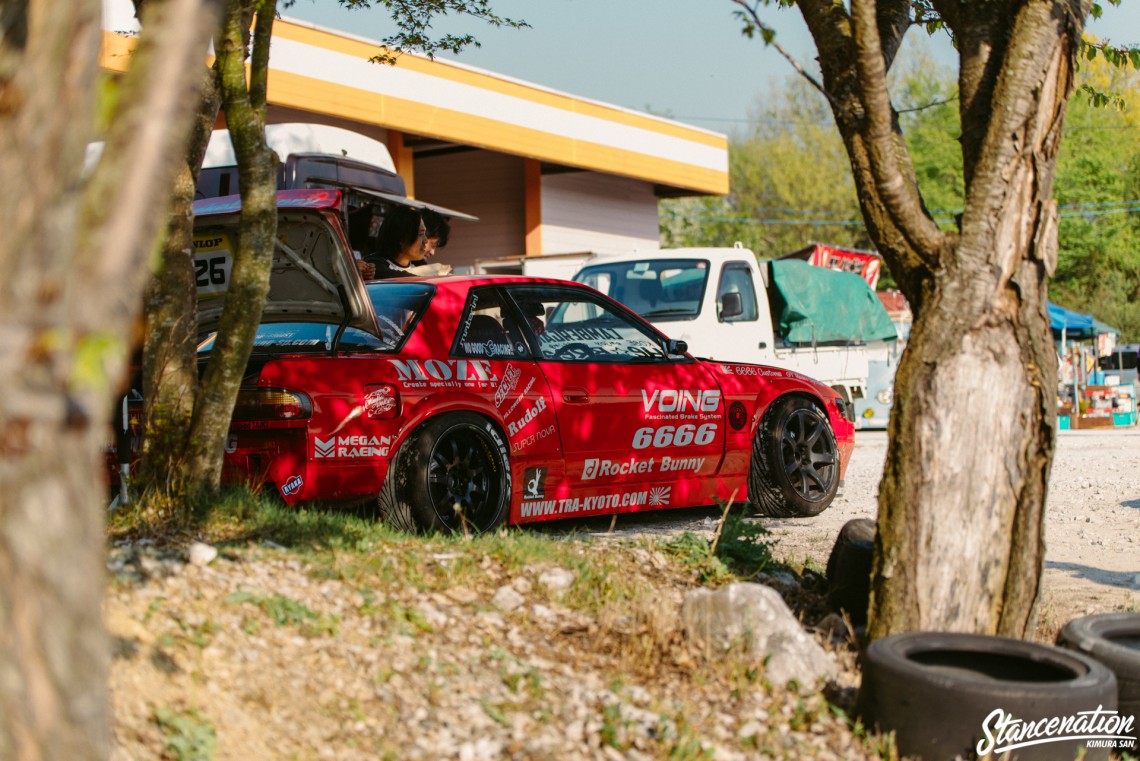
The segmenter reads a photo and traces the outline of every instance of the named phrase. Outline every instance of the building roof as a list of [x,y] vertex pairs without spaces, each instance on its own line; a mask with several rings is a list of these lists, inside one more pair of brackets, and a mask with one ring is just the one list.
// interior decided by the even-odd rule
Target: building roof
[[[393,66],[370,62],[381,48],[377,42],[285,18],[275,22],[271,50],[268,100],[271,104],[358,121],[421,136],[527,157],[550,163],[642,179],[682,194],[723,194],[729,191],[727,136],[682,123],[561,92],[466,65],[402,53]],[[124,71],[135,40],[115,32],[137,28],[129,0],[105,0],[103,67],[111,70]]]

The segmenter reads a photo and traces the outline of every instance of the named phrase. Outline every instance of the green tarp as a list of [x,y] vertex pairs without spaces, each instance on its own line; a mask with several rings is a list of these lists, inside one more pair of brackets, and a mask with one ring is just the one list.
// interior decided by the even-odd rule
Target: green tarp
[[774,322],[778,335],[791,344],[867,342],[896,339],[896,329],[883,305],[867,282],[857,274],[818,267],[796,260],[773,260],[768,263],[772,286],[770,290]]

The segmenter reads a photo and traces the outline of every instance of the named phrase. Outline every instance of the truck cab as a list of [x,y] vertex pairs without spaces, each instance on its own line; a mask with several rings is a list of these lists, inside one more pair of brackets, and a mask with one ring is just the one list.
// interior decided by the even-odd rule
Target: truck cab
[[[759,263],[752,251],[739,246],[732,248],[681,248],[637,252],[588,263],[574,278],[620,301],[671,337],[685,341],[694,355],[715,360],[764,364],[793,370],[828,384],[851,402],[865,396],[868,370],[867,339],[858,325],[841,337],[834,332],[830,321],[808,307],[823,303],[826,311],[840,312],[827,300],[867,303],[869,309],[878,309],[894,337],[889,318],[864,281],[856,275],[814,267],[804,262]],[[794,274],[805,284],[799,291],[787,285]]]

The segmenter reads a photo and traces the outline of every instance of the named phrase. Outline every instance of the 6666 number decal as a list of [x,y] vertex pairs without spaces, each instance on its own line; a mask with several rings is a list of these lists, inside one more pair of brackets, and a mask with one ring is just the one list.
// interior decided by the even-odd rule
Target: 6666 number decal
[[632,445],[634,449],[677,447],[682,447],[691,445],[702,446],[710,444],[716,436],[717,424],[713,423],[704,423],[699,426],[692,424],[683,424],[676,426],[668,425],[655,428],[651,427],[644,427],[637,430],[634,435]]

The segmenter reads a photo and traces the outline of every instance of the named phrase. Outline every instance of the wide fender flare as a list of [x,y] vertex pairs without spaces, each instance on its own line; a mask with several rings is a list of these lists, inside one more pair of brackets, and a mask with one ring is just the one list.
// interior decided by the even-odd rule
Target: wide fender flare
[[506,427],[502,418],[491,401],[476,394],[462,391],[450,391],[443,393],[432,394],[417,400],[413,405],[403,408],[402,423],[397,439],[393,444],[393,451],[397,451],[408,437],[431,417],[452,412],[471,412],[487,418],[505,442],[509,442],[506,432]]

